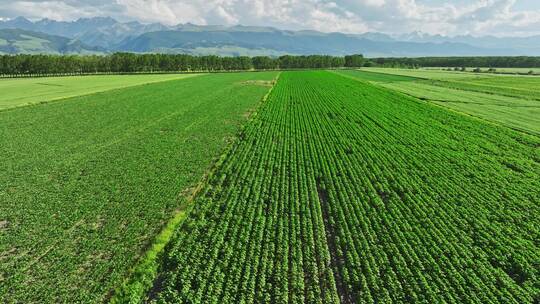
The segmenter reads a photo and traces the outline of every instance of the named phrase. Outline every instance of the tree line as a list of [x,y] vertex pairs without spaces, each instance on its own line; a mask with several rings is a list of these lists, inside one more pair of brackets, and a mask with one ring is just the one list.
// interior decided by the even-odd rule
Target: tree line
[[282,69],[305,69],[328,68],[357,67],[363,66],[366,60],[362,55],[353,55],[341,57],[322,55],[269,57],[265,56],[250,57],[242,56],[235,57],[205,56],[197,56],[182,54],[150,54],[116,53],[103,56],[95,55],[70,55],[66,56],[58,55],[32,55],[24,54],[0,56],[0,75],[67,75],[109,73],[148,73],[171,72],[228,71],[263,70]]
[[540,67],[540,57],[529,57],[525,56],[517,57],[506,56],[492,57],[432,57],[404,58],[376,58],[368,59],[359,54],[344,56],[313,55],[301,56],[286,55],[278,57],[261,56],[249,57],[245,56],[229,57],[222,57],[213,55],[205,56],[198,56],[183,54],[151,54],[115,53],[110,55],[34,55],[24,54],[0,56],[0,75],[9,76],[21,76],[98,74],[105,73],[156,73],[179,72],[205,72],[292,69],[345,68],[370,66],[412,68],[421,67],[450,67],[454,68],[469,67],[479,67],[502,68],[518,67],[529,68]]
[[479,67],[504,68],[531,68],[540,67],[540,57],[522,56],[488,56],[484,57],[429,57],[407,58],[373,58],[366,64],[371,65],[385,67],[407,67],[411,68],[418,67]]

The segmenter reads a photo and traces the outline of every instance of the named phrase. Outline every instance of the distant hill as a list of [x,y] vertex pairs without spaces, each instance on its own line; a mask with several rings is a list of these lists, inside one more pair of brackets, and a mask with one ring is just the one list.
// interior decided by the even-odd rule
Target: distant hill
[[[525,55],[540,56],[540,36],[503,38],[490,36],[482,37],[462,36],[450,37],[417,33],[395,36],[373,32],[361,34],[326,33],[314,31],[290,31],[267,27],[247,26],[195,25],[189,23],[169,26],[157,23],[143,24],[135,21],[123,23],[108,17],[82,18],[75,21],[59,21],[44,19],[33,22],[23,17],[19,17],[14,19],[0,22],[0,29],[17,29],[44,33],[50,35],[66,37],[74,47],[78,41],[79,47],[72,48],[70,52],[77,53],[79,48],[83,54],[90,48],[101,51],[159,52],[172,53],[234,55],[263,55],[278,56],[284,54],[321,54],[338,55],[361,53],[369,57],[472,56]],[[9,48],[10,52],[29,52],[28,48]],[[40,48],[29,47],[34,52]],[[42,52],[50,52],[45,47]],[[59,52],[53,49],[53,53]]]
[[0,29],[0,53],[7,54],[16,54],[20,53],[31,54],[90,54],[103,53],[103,50],[97,47],[91,47],[84,44],[80,41],[58,36],[50,35],[42,33],[29,31],[18,29]]
[[463,35],[451,37],[448,37],[440,35],[433,35],[417,32],[396,36],[395,40],[412,42],[429,43],[443,43],[447,42],[452,43],[459,43],[471,45],[486,49],[498,49],[511,48],[520,55],[527,55],[540,56],[540,35],[525,37],[504,37],[486,36],[476,37],[469,35]]
[[34,22],[22,17],[18,17],[14,19],[0,22],[0,28],[19,29],[38,32],[70,38],[79,40],[87,45],[103,47],[103,48],[114,49],[114,46],[127,37],[139,35],[148,32],[168,29],[170,28],[157,23],[151,24],[142,24],[138,22],[133,22],[121,23],[112,18],[108,17],[81,18],[75,21],[57,21],[49,19],[44,19]]
[[296,54],[319,54],[342,55],[357,53],[361,53],[371,57],[378,56],[441,56],[494,55],[517,54],[511,49],[499,49],[493,50],[476,47],[462,43],[405,42],[392,40],[370,40],[358,35],[350,35],[339,33],[326,33],[302,31],[298,32],[271,29],[263,31],[259,29],[255,31],[248,28],[241,31],[234,27],[224,29],[212,30],[197,29],[196,31],[183,29],[153,32],[146,33],[136,37],[128,38],[117,46],[118,50],[134,52],[153,52],[157,50],[164,49],[193,53],[197,50],[201,51],[207,49],[218,49],[224,47],[236,47],[240,50],[257,50],[266,52]]

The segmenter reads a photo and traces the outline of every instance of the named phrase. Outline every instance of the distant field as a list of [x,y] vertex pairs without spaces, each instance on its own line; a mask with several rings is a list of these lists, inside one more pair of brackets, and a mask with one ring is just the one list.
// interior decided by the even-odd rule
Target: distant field
[[[120,285],[130,267],[176,210],[183,207],[186,199],[217,157],[236,134],[240,126],[261,101],[277,72],[200,75],[195,77],[109,91],[67,99],[62,101],[0,111],[0,261],[0,303],[103,303],[108,292]],[[73,79],[82,82],[94,79],[117,79],[85,77]],[[19,95],[35,95],[31,89],[24,89]],[[148,81],[146,76],[133,78]]]
[[505,75],[472,73],[451,71],[428,70],[420,69],[400,69],[378,68],[362,68],[362,71],[373,72],[381,74],[392,75],[387,77],[392,77],[396,75],[400,75],[425,79],[432,80],[434,85],[447,86],[472,91],[476,91],[510,96],[521,97],[525,99],[536,99],[540,100],[540,77],[520,75]]
[[341,70],[338,72],[344,75],[349,75],[347,76],[357,77],[361,76],[362,79],[367,81],[380,83],[397,82],[401,82],[405,81],[405,82],[418,80],[421,79],[416,76],[408,76],[396,74],[392,74],[377,72],[366,72],[354,70]]
[[[540,68],[495,68],[496,72],[509,73],[519,73],[526,74],[530,72],[528,71],[533,71],[534,74],[540,74]],[[433,70],[438,70],[449,69],[446,67],[428,67],[422,69]],[[466,67],[467,71],[470,72],[477,67]],[[488,67],[480,67],[482,71],[486,71],[490,68]]]
[[[458,72],[414,70],[372,68],[359,71],[350,70],[338,72],[344,75],[375,83],[391,89],[465,113],[473,115],[511,127],[534,133],[540,134],[540,77],[497,75],[481,75]],[[395,81],[396,75],[410,77],[408,81]]]
[[462,79],[472,79],[482,77],[486,74],[478,74],[466,72],[452,71],[433,70],[421,69],[404,69],[382,68],[373,68],[369,67],[367,68],[361,68],[362,71],[382,73],[384,74],[399,75],[420,78],[439,80]]
[[[323,71],[282,72],[272,93],[243,131],[194,203],[185,221],[176,231],[162,258],[161,272],[144,299],[151,303],[316,303],[320,304],[385,303],[534,303],[539,295],[540,270],[537,266],[540,256],[540,159],[538,153],[539,138],[433,106],[384,88]],[[137,304],[140,299],[130,297]]]
[[0,78],[0,109],[47,101],[83,95],[87,94],[143,84],[191,77],[196,76],[193,74],[148,74],[143,75],[106,75],[84,76],[51,77],[35,78]]
[[[538,129],[538,88],[533,78],[422,71],[377,70],[301,71],[208,74],[111,90],[0,111],[0,303],[141,303],[166,304],[293,303],[297,304],[410,303],[537,303],[540,296],[540,137],[532,134]],[[32,83],[18,90],[19,95],[35,96]]]
[[[533,71],[534,74],[540,74],[540,68],[496,68],[496,71],[499,72],[518,73],[528,73],[529,71]],[[487,69],[486,67],[485,69]]]

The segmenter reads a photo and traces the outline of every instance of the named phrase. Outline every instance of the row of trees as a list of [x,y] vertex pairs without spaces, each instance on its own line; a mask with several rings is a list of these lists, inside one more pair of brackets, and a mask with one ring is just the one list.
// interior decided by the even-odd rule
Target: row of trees
[[29,55],[25,54],[0,56],[0,75],[18,76],[23,75],[63,75],[105,73],[144,73],[167,72],[222,71],[264,70],[283,69],[305,69],[355,67],[371,66],[392,67],[406,67],[410,68],[423,67],[490,67],[494,68],[515,67],[524,67],[529,68],[540,67],[540,57],[429,57],[407,58],[381,58],[367,59],[360,55],[353,55],[341,57],[322,55],[296,56],[287,55],[279,57],[258,56],[254,57],[238,56],[240,57],[198,56],[182,54],[150,54],[117,53],[106,56],[91,56],[71,55],[67,56],[51,55]]
[[470,67],[482,67],[505,68],[527,68],[540,67],[540,57],[532,57],[522,56],[518,57],[502,56],[498,56],[494,57],[429,57],[407,58],[377,58],[371,59],[371,64],[378,66],[389,67]]
[[0,75],[38,75],[71,74],[114,73],[142,73],[165,72],[216,71],[265,70],[270,69],[299,69],[322,68],[362,67],[366,59],[361,55],[354,55],[339,57],[322,55],[269,57],[265,56],[251,57],[240,56],[236,57],[204,56],[196,56],[181,54],[150,54],[116,53],[108,56],[86,56],[72,55],[68,56],[48,55],[6,55],[0,56]]

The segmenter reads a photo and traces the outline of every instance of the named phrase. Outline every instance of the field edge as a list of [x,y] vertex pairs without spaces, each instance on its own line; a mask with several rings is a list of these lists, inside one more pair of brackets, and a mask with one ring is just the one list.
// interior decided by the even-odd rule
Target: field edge
[[29,102],[17,105],[5,107],[0,107],[0,112],[5,112],[21,108],[28,107],[38,106],[53,103],[66,101],[70,99],[99,94],[109,92],[126,89],[134,88],[147,85],[172,81],[178,81],[201,76],[207,75],[207,73],[193,73],[195,74],[190,74],[185,77],[171,79],[157,80],[142,83],[132,84],[107,89],[88,92],[80,94],[76,94],[63,96],[54,98],[47,100],[35,102]]

